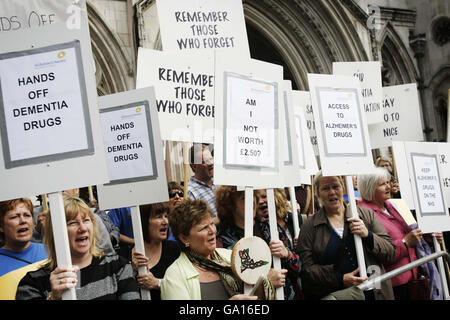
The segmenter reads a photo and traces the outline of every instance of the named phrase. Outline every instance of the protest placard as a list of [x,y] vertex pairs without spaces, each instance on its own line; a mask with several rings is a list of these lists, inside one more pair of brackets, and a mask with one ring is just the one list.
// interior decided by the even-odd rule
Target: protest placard
[[388,147],[392,145],[392,141],[424,141],[418,92],[416,83],[401,85],[397,86],[383,87],[383,123],[369,125],[369,130],[371,145],[372,148],[377,148]]
[[[40,28],[20,30],[0,34],[0,39],[3,44],[0,55],[0,128],[2,145],[0,175],[5,182],[0,188],[0,198],[11,199],[30,194],[44,194],[108,181],[103,150],[103,144],[97,105],[97,99],[92,56],[87,28],[69,30],[56,24]],[[25,185],[20,177],[31,177]]]
[[[432,154],[436,155],[440,170],[440,176],[443,193],[443,197],[446,199],[450,199],[450,143],[426,142],[413,142],[393,141],[392,145],[398,179],[399,181],[401,196],[409,208],[413,210],[415,209],[415,204],[413,196],[413,192],[407,159],[407,151],[404,146],[410,145],[414,146],[418,151],[421,148],[430,148],[433,152]],[[446,201],[447,206],[450,206],[449,201]]]
[[201,53],[180,59],[178,55],[139,47],[138,53],[137,76],[137,88],[151,86],[155,87],[156,103],[161,130],[161,136],[163,140],[203,143],[212,143],[214,135],[214,63],[212,55]]
[[164,162],[157,113],[155,106],[154,89],[150,87],[99,97],[99,103],[104,141],[104,150],[107,163],[109,183],[97,186],[99,207],[103,210],[159,202],[168,201],[168,197]]
[[306,123],[312,147],[315,155],[319,156],[318,146],[317,145],[317,141],[316,126],[314,118],[313,111],[310,94],[308,91],[301,91],[293,90],[293,98],[294,110],[295,114],[303,113]]
[[230,51],[239,52],[242,57],[250,58],[250,54],[244,17],[242,2],[241,0],[230,0],[226,1],[216,0],[186,0],[182,1],[174,0],[156,0],[159,21],[163,51],[182,54],[190,54],[202,51]]
[[368,130],[361,101],[362,97],[358,80],[349,76],[339,76],[308,74],[313,112],[316,125],[321,124],[316,127],[322,172],[325,176],[342,175],[366,174],[372,170],[374,166],[371,153]]
[[246,186],[250,183],[253,187],[257,186],[266,187],[272,185],[282,185],[283,177],[279,175],[281,162],[283,158],[283,144],[280,134],[280,125],[282,101],[282,67],[257,60],[246,60],[234,61],[224,56],[216,59],[216,78],[215,97],[216,105],[215,122],[216,136],[214,142],[215,161],[214,180],[216,184]]
[[300,183],[311,185],[311,176],[315,175],[318,171],[316,156],[316,149],[318,156],[317,137],[315,131],[315,125],[309,93],[307,92],[298,91],[294,90],[292,93],[293,97],[294,111],[294,118],[296,130],[298,150],[299,151]]
[[5,1],[0,1],[0,33],[5,33],[45,26],[57,23],[64,23],[67,27],[74,26],[79,28],[81,21],[81,11],[85,6],[85,0],[79,0],[77,6],[73,0],[58,0],[60,1],[48,0],[20,1]]
[[366,116],[368,125],[383,122],[382,97],[382,90],[381,67],[380,61],[368,61],[366,62],[333,62],[333,75],[340,75],[353,76],[359,80],[361,88],[363,108]]

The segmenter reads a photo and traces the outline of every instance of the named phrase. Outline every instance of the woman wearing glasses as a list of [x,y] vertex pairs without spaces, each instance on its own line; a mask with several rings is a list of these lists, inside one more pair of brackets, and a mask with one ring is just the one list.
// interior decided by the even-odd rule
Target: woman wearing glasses
[[176,182],[173,181],[168,183],[169,201],[169,207],[170,211],[172,211],[174,207],[181,203],[181,201],[183,201],[184,194],[182,186]]

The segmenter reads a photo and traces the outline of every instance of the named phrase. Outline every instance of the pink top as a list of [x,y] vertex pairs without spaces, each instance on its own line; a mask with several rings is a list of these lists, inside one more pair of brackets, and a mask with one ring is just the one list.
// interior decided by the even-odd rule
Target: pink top
[[[385,203],[385,209],[386,207],[390,215],[389,215],[380,210],[376,204],[364,200],[359,203],[359,206],[368,208],[375,212],[376,215],[392,239],[395,246],[396,246],[395,257],[391,264],[385,266],[387,272],[405,265],[418,259],[415,252],[415,248],[407,248],[402,240],[411,230],[411,229],[391,203],[387,201]],[[391,279],[392,285],[393,287],[407,283],[412,279],[412,272],[407,271]],[[417,268],[413,269],[415,279],[417,277]]]

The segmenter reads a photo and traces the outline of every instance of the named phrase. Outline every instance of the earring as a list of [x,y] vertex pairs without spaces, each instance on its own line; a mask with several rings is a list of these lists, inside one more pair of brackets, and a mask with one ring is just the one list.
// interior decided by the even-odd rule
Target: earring
[[187,248],[190,246],[189,242],[186,242],[185,245],[186,249]]

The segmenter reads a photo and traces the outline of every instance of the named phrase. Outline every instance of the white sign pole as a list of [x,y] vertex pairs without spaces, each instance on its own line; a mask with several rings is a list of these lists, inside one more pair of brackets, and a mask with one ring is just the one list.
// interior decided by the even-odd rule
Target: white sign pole
[[[132,224],[136,251],[141,253],[145,255],[145,247],[143,237],[139,206],[131,206],[130,208],[131,212]],[[150,291],[145,289],[141,289],[141,296],[142,300],[151,300]],[[141,266],[138,270],[138,274],[147,274],[147,266]]]
[[[189,154],[189,144],[188,142],[184,142],[183,145],[183,158],[184,178],[184,199],[187,199],[188,197],[188,191],[189,173],[189,167],[190,163]],[[196,161],[193,159],[192,159],[192,160]]]
[[[363,249],[362,240],[359,235],[354,235],[355,245],[360,276],[363,277],[367,275]],[[350,176],[345,176],[345,180],[347,191],[350,207],[352,217],[358,217],[355,197],[354,192],[352,177]]]
[[[444,296],[444,300],[450,300],[449,290],[448,288],[444,266],[443,260],[442,257],[441,257],[437,259],[437,260],[439,272],[443,289]],[[433,241],[436,254],[437,253],[441,252],[441,247],[437,240],[435,236],[433,236]]]
[[[253,210],[254,212],[253,203],[253,187],[246,186],[245,189],[245,210],[244,233],[244,238],[248,238],[253,236],[253,227],[254,223]],[[253,286],[254,285],[245,284],[244,282],[244,293],[247,294],[252,290]]]
[[[273,188],[267,189],[267,198],[269,213],[269,223],[271,238],[271,240],[279,240],[278,230],[277,226],[276,209],[274,197],[274,192]],[[276,290],[276,300],[284,300],[284,294],[283,287],[277,287]],[[273,256],[273,268],[276,270],[281,270],[281,262],[280,258]]]
[[[54,242],[56,254],[57,263],[58,267],[72,267],[72,262],[67,231],[67,225],[62,194],[61,192],[48,193],[49,204],[50,202],[52,226],[54,237]],[[71,288],[63,292],[62,296],[62,300],[77,300],[75,288]],[[78,279],[79,283],[82,279]]]
[[297,209],[297,204],[295,192],[295,187],[293,186],[291,187],[289,187],[290,201],[292,209],[292,214],[294,230],[294,238],[298,237],[300,232],[298,216]]

